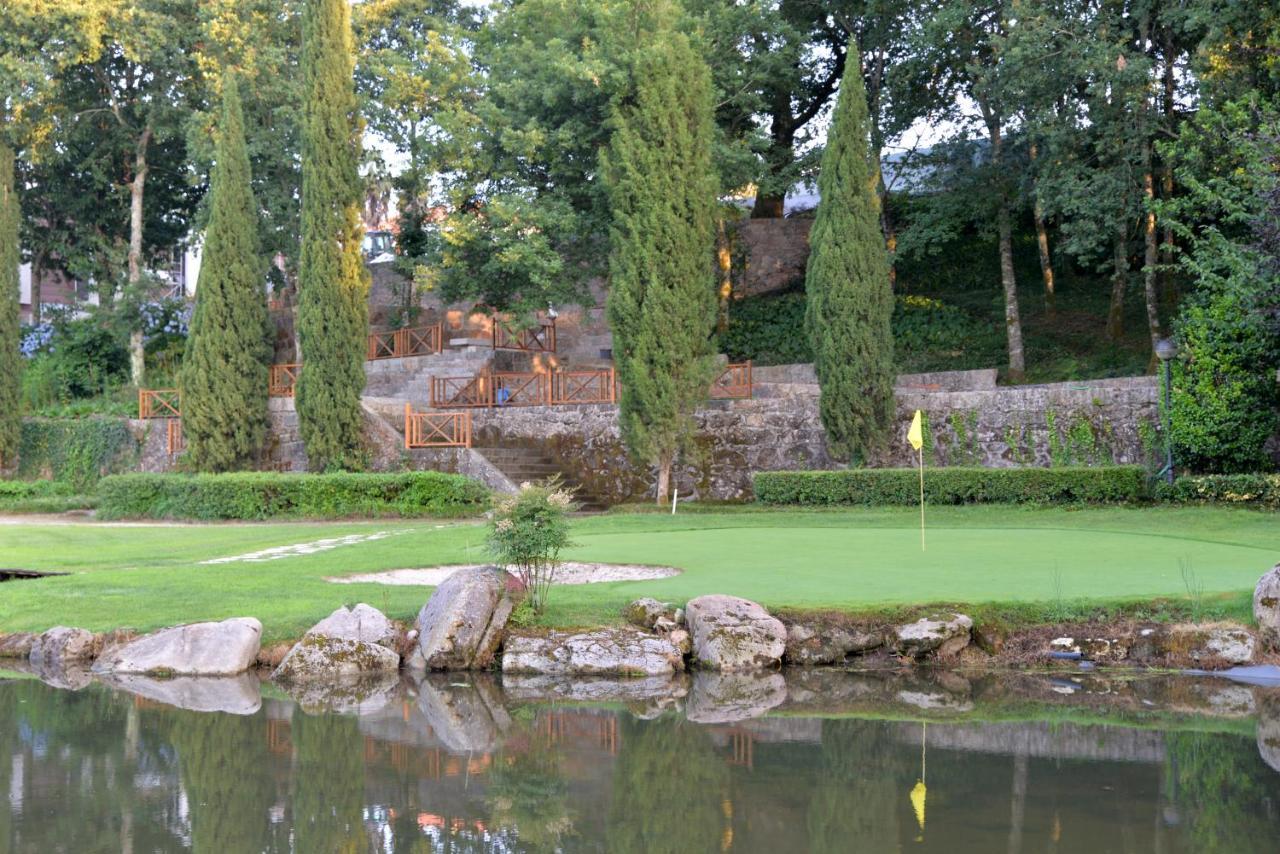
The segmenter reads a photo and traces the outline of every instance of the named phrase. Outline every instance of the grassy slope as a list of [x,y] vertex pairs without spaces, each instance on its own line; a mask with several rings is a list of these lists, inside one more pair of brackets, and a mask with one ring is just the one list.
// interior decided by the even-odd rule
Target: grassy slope
[[[1274,514],[1218,508],[1062,509],[971,507],[932,509],[927,553],[920,553],[915,511],[904,509],[698,513],[683,515],[611,515],[578,520],[572,559],[680,565],[685,574],[652,582],[622,582],[556,589],[543,623],[565,625],[614,621],[621,605],[642,594],[679,601],[704,593],[735,593],[770,605],[851,611],[927,602],[1014,603],[1032,617],[1065,616],[1079,601],[1138,600],[1160,595],[1187,600],[1186,566],[1206,593],[1206,613],[1247,616],[1249,592],[1260,575],[1280,559],[1280,527]],[[0,590],[0,631],[39,630],[61,623],[99,630],[128,626],[143,630],[193,620],[253,614],[264,622],[268,639],[294,637],[338,605],[364,600],[400,619],[411,619],[426,598],[426,588],[329,584],[323,577],[376,570],[482,561],[483,527],[469,523],[412,522],[194,526],[0,525],[0,553],[6,566],[74,572],[70,577],[6,583]],[[201,560],[342,535],[396,530],[392,537],[304,556],[263,562],[198,565]]]

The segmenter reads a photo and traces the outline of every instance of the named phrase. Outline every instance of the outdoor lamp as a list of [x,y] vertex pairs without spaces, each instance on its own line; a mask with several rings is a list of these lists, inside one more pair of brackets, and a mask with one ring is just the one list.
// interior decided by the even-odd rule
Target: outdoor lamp
[[1163,422],[1166,456],[1166,463],[1162,473],[1169,484],[1174,483],[1174,473],[1172,447],[1170,431],[1171,423],[1171,371],[1173,359],[1177,356],[1178,348],[1176,342],[1167,337],[1158,339],[1154,346],[1156,356],[1163,363],[1164,369],[1163,385],[1164,399],[1164,414]]

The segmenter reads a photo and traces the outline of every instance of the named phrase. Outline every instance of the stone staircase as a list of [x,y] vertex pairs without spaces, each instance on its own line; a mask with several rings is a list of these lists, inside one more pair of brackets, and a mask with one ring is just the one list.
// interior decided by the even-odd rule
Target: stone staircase
[[365,361],[366,380],[365,397],[387,400],[412,401],[417,408],[426,408],[430,399],[430,378],[434,376],[445,377],[473,376],[485,372],[493,361],[493,350],[488,346],[468,344],[457,347],[446,347],[442,352],[431,355]]
[[564,473],[544,450],[535,447],[521,446],[477,446],[473,448],[510,479],[517,486],[524,482],[540,482],[557,475],[565,486],[573,489],[581,511],[601,511],[608,508],[598,496],[586,491],[582,484]]

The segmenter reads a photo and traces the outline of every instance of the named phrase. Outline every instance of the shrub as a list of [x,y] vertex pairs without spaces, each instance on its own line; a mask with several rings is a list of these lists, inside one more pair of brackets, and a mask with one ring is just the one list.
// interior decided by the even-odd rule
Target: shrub
[[436,472],[292,474],[259,472],[209,475],[129,474],[106,477],[99,483],[97,492],[99,516],[104,519],[153,518],[262,520],[281,517],[304,518],[326,518],[360,516],[458,516],[479,513],[488,506],[489,492],[482,484],[463,476]]
[[1238,474],[1230,475],[1185,476],[1177,478],[1172,485],[1162,483],[1157,486],[1157,494],[1160,499],[1174,502],[1232,504],[1270,509],[1280,509],[1280,474]]
[[[925,471],[925,502],[936,505],[980,503],[1101,503],[1144,501],[1151,497],[1146,472],[1142,466],[992,469],[980,468],[941,468]],[[914,469],[858,469],[823,471],[757,472],[754,477],[755,494],[759,502],[783,505],[913,505],[919,502],[919,472]]]
[[112,418],[84,418],[80,419],[36,419],[24,421],[20,434],[18,475],[26,479],[49,478],[71,484],[77,492],[89,492],[100,477],[110,473],[126,471],[134,466],[138,458],[139,446],[126,421]]
[[517,495],[504,498],[497,503],[488,538],[488,547],[495,560],[519,578],[528,592],[530,605],[535,612],[541,612],[554,577],[560,551],[569,545],[567,514],[574,506],[571,494],[552,481],[545,485],[524,485]]
[[76,490],[70,483],[48,480],[20,481],[0,480],[0,510],[8,512],[25,512],[52,513],[75,509],[84,509],[92,506],[92,500],[88,496],[76,494]]

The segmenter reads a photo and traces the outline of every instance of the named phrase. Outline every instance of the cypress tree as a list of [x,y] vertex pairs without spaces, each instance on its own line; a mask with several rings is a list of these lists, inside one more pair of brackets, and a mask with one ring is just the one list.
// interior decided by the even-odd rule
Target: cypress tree
[[20,213],[15,184],[15,150],[0,142],[0,470],[13,466],[16,462],[21,426],[20,406],[22,361],[20,352],[19,289],[19,239]]
[[265,299],[265,268],[258,237],[258,213],[252,190],[241,103],[235,75],[225,77],[222,108],[211,188],[211,211],[196,294],[196,303],[179,381],[182,392],[183,427],[189,465],[201,471],[228,471],[250,467],[260,452],[267,427],[268,361],[271,355],[267,340],[268,317]]
[[368,275],[362,261],[360,208],[362,193],[358,170],[361,136],[353,85],[353,53],[348,0],[306,0],[303,19],[302,238],[299,277],[298,337],[304,368],[295,389],[301,435],[312,469],[354,466],[361,441],[361,394],[365,385],[364,360],[368,321]]
[[880,205],[876,191],[879,167],[870,157],[868,109],[858,54],[851,47],[821,163],[818,181],[820,200],[810,238],[811,247],[806,274],[806,327],[815,355],[815,367],[820,386],[820,413],[831,452],[837,459],[864,460],[883,445],[894,414],[893,344],[890,326],[893,304],[888,258],[880,223]]
[[611,209],[608,314],[614,341],[614,355],[620,387],[620,420],[623,437],[632,455],[658,468],[657,502],[666,500],[672,466],[678,454],[690,446],[695,432],[694,410],[707,396],[714,369],[710,340],[717,313],[713,258],[716,181],[712,165],[713,112],[709,69],[683,34],[665,33],[637,52],[632,88],[611,108],[611,141],[600,160]]

